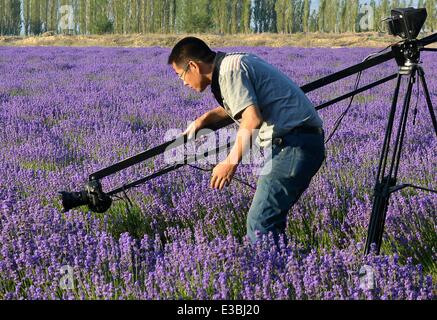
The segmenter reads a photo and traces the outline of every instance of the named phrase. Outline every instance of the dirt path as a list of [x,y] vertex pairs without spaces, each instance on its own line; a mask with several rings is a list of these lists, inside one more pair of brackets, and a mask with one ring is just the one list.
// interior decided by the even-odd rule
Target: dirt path
[[[194,34],[194,36],[200,37],[213,47],[242,46],[264,46],[277,47],[288,46],[311,47],[384,47],[401,39],[388,35],[383,35],[376,33],[362,33],[334,34],[312,33],[298,33],[293,35],[279,34],[246,34],[228,35]],[[30,37],[6,36],[0,36],[0,46],[96,46],[147,47],[152,46],[171,47],[180,39],[188,35],[186,34],[141,34],[119,35],[101,35],[79,36],[57,35],[45,34],[45,35]]]

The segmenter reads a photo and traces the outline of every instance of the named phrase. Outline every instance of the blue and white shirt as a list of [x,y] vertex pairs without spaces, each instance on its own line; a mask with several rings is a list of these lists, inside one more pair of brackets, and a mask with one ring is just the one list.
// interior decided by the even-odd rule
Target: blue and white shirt
[[252,104],[258,106],[264,121],[261,126],[256,142],[262,147],[268,146],[274,137],[282,136],[294,128],[303,125],[307,126],[322,127],[323,123],[313,105],[300,88],[295,83],[279,70],[256,55],[236,52],[238,53],[228,53],[221,62],[218,81],[223,99],[224,108],[235,121],[239,122],[242,111]]

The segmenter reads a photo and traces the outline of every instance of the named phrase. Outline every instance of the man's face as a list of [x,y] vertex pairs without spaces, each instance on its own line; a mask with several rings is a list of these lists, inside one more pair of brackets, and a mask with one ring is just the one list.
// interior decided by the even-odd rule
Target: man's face
[[198,92],[202,92],[206,89],[209,84],[207,77],[203,73],[204,69],[205,69],[203,64],[191,60],[186,63],[180,66],[172,62],[172,67],[177,74],[179,78],[183,81],[184,85],[189,87]]

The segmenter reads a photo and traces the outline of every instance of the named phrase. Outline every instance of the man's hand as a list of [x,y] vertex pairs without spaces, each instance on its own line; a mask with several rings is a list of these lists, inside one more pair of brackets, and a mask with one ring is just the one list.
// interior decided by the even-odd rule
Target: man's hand
[[211,188],[216,189],[222,190],[225,185],[229,185],[237,168],[238,164],[233,164],[226,160],[216,165],[212,172],[212,176],[210,184]]
[[238,164],[242,160],[243,156],[250,146],[251,138],[254,130],[261,126],[263,119],[257,106],[251,105],[246,108],[242,113],[241,118],[242,118],[235,142],[226,160],[218,164],[213,170],[210,186],[212,188],[221,190],[226,185],[230,183],[237,168]]
[[182,134],[183,135],[187,135],[188,140],[190,140],[194,138],[196,133],[200,128],[199,119],[196,119],[196,120],[190,123],[186,129]]

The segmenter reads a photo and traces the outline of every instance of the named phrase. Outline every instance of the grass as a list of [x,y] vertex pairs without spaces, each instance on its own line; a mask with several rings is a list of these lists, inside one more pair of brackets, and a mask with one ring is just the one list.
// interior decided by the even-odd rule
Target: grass
[[[118,240],[123,233],[128,232],[133,237],[140,240],[145,234],[154,235],[155,232],[151,226],[151,218],[144,214],[139,206],[135,203],[130,207],[126,206],[126,204],[122,202],[113,202],[111,207],[106,213],[95,213],[93,214],[103,222],[101,223],[106,223],[108,232],[116,239]],[[82,211],[88,211],[88,207],[84,206],[78,209]]]
[[125,115],[121,118],[125,121],[131,126],[131,130],[134,132],[142,129],[146,129],[147,131],[147,127],[148,127],[144,119],[137,115],[129,114],[130,115]]
[[33,170],[35,171],[40,170],[50,172],[54,172],[58,170],[59,169],[59,165],[57,163],[48,161],[42,161],[35,160],[31,161],[21,161],[20,164],[21,168],[29,170]]
[[8,93],[10,97],[24,96],[28,96],[29,95],[26,89],[20,88],[16,88],[9,90],[9,92]]
[[56,172],[63,168],[68,166],[72,164],[82,164],[86,158],[82,157],[67,156],[63,158],[56,161],[50,160],[24,160],[20,161],[20,167],[24,169],[36,171],[40,170],[46,172],[46,173],[51,172]]

